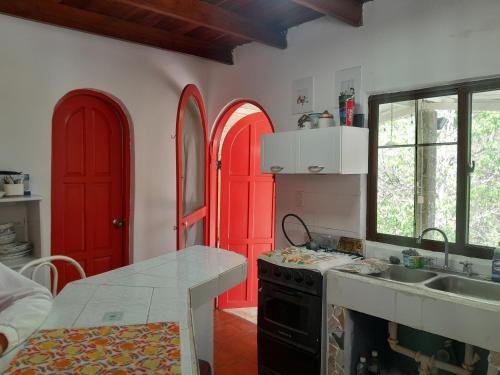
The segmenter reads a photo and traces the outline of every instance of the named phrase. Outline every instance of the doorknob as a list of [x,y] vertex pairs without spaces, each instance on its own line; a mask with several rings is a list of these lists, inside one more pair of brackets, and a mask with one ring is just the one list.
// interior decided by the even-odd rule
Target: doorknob
[[119,227],[117,228],[123,227],[124,222],[121,220],[117,219],[113,219],[112,224],[115,227]]

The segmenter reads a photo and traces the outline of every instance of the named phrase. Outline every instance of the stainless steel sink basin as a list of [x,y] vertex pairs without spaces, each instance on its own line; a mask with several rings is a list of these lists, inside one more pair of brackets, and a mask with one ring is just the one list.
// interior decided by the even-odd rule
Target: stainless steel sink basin
[[454,276],[446,276],[431,281],[424,285],[429,288],[459,295],[473,297],[493,301],[500,301],[500,284],[496,284],[491,282],[470,279]]
[[404,266],[391,265],[387,270],[375,276],[378,277],[395,281],[407,283],[419,283],[434,277],[438,275],[430,271],[411,269],[403,267]]

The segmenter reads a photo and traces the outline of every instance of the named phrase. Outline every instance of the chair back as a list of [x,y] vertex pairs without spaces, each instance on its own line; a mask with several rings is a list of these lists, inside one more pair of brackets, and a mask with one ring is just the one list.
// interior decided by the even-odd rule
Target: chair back
[[[77,270],[79,274],[81,279],[87,278],[85,272],[79,263],[75,260],[69,257],[60,255],[55,255],[34,260],[24,265],[19,271],[19,273],[32,279],[35,280],[39,270],[45,267],[47,267],[52,274],[52,281],[51,292],[54,297],[57,295],[58,285],[58,271],[56,267],[53,263],[55,261],[61,261],[69,263],[74,266]],[[31,273],[29,276],[24,273],[31,269]]]

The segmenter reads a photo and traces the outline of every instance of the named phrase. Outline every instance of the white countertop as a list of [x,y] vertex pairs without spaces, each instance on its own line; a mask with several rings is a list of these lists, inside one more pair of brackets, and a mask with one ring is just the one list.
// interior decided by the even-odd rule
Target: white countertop
[[488,301],[472,297],[461,296],[428,288],[423,285],[432,279],[419,283],[410,284],[380,278],[350,273],[330,269],[327,273],[327,303],[340,306],[391,321],[467,343],[489,350],[500,351],[500,337],[496,332],[496,327],[500,327],[500,302]]
[[[109,325],[121,325],[173,321],[179,322],[181,337],[181,356],[182,374],[198,374],[192,318],[192,309],[207,303],[220,294],[245,280],[247,276],[247,258],[233,252],[202,246],[194,246],[183,250],[171,253],[68,284],[56,298],[53,309],[41,329],[62,328],[79,328]],[[110,313],[117,313],[118,318],[110,317]]]

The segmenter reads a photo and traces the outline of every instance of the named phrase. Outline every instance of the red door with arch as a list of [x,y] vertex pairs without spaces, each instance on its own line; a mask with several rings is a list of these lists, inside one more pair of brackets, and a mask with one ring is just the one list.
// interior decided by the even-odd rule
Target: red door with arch
[[[77,90],[66,95],[56,106],[53,117],[52,140],[52,221],[51,232],[52,254],[69,256],[80,263],[88,276],[99,274],[128,264],[129,199],[130,163],[130,143],[128,118],[119,104],[113,99],[102,93],[90,90]],[[60,277],[60,288],[78,277],[71,267],[58,265]]]
[[220,247],[224,249],[229,249],[247,257],[248,261],[248,275],[247,280],[219,297],[219,308],[253,307],[257,305],[258,296],[257,291],[258,282],[257,277],[257,258],[260,253],[272,250],[274,243],[274,202],[275,188],[274,179],[271,174],[261,174],[260,169],[260,139],[261,135],[274,132],[266,115],[262,111],[244,117],[231,127],[222,146],[220,192],[220,227],[219,231]]
[[183,90],[179,103],[177,115],[176,132],[177,199],[177,250],[194,245],[208,245],[208,228],[209,224],[208,201],[209,184],[208,167],[209,162],[208,143],[207,122],[204,104],[200,91],[195,85],[189,84]]

